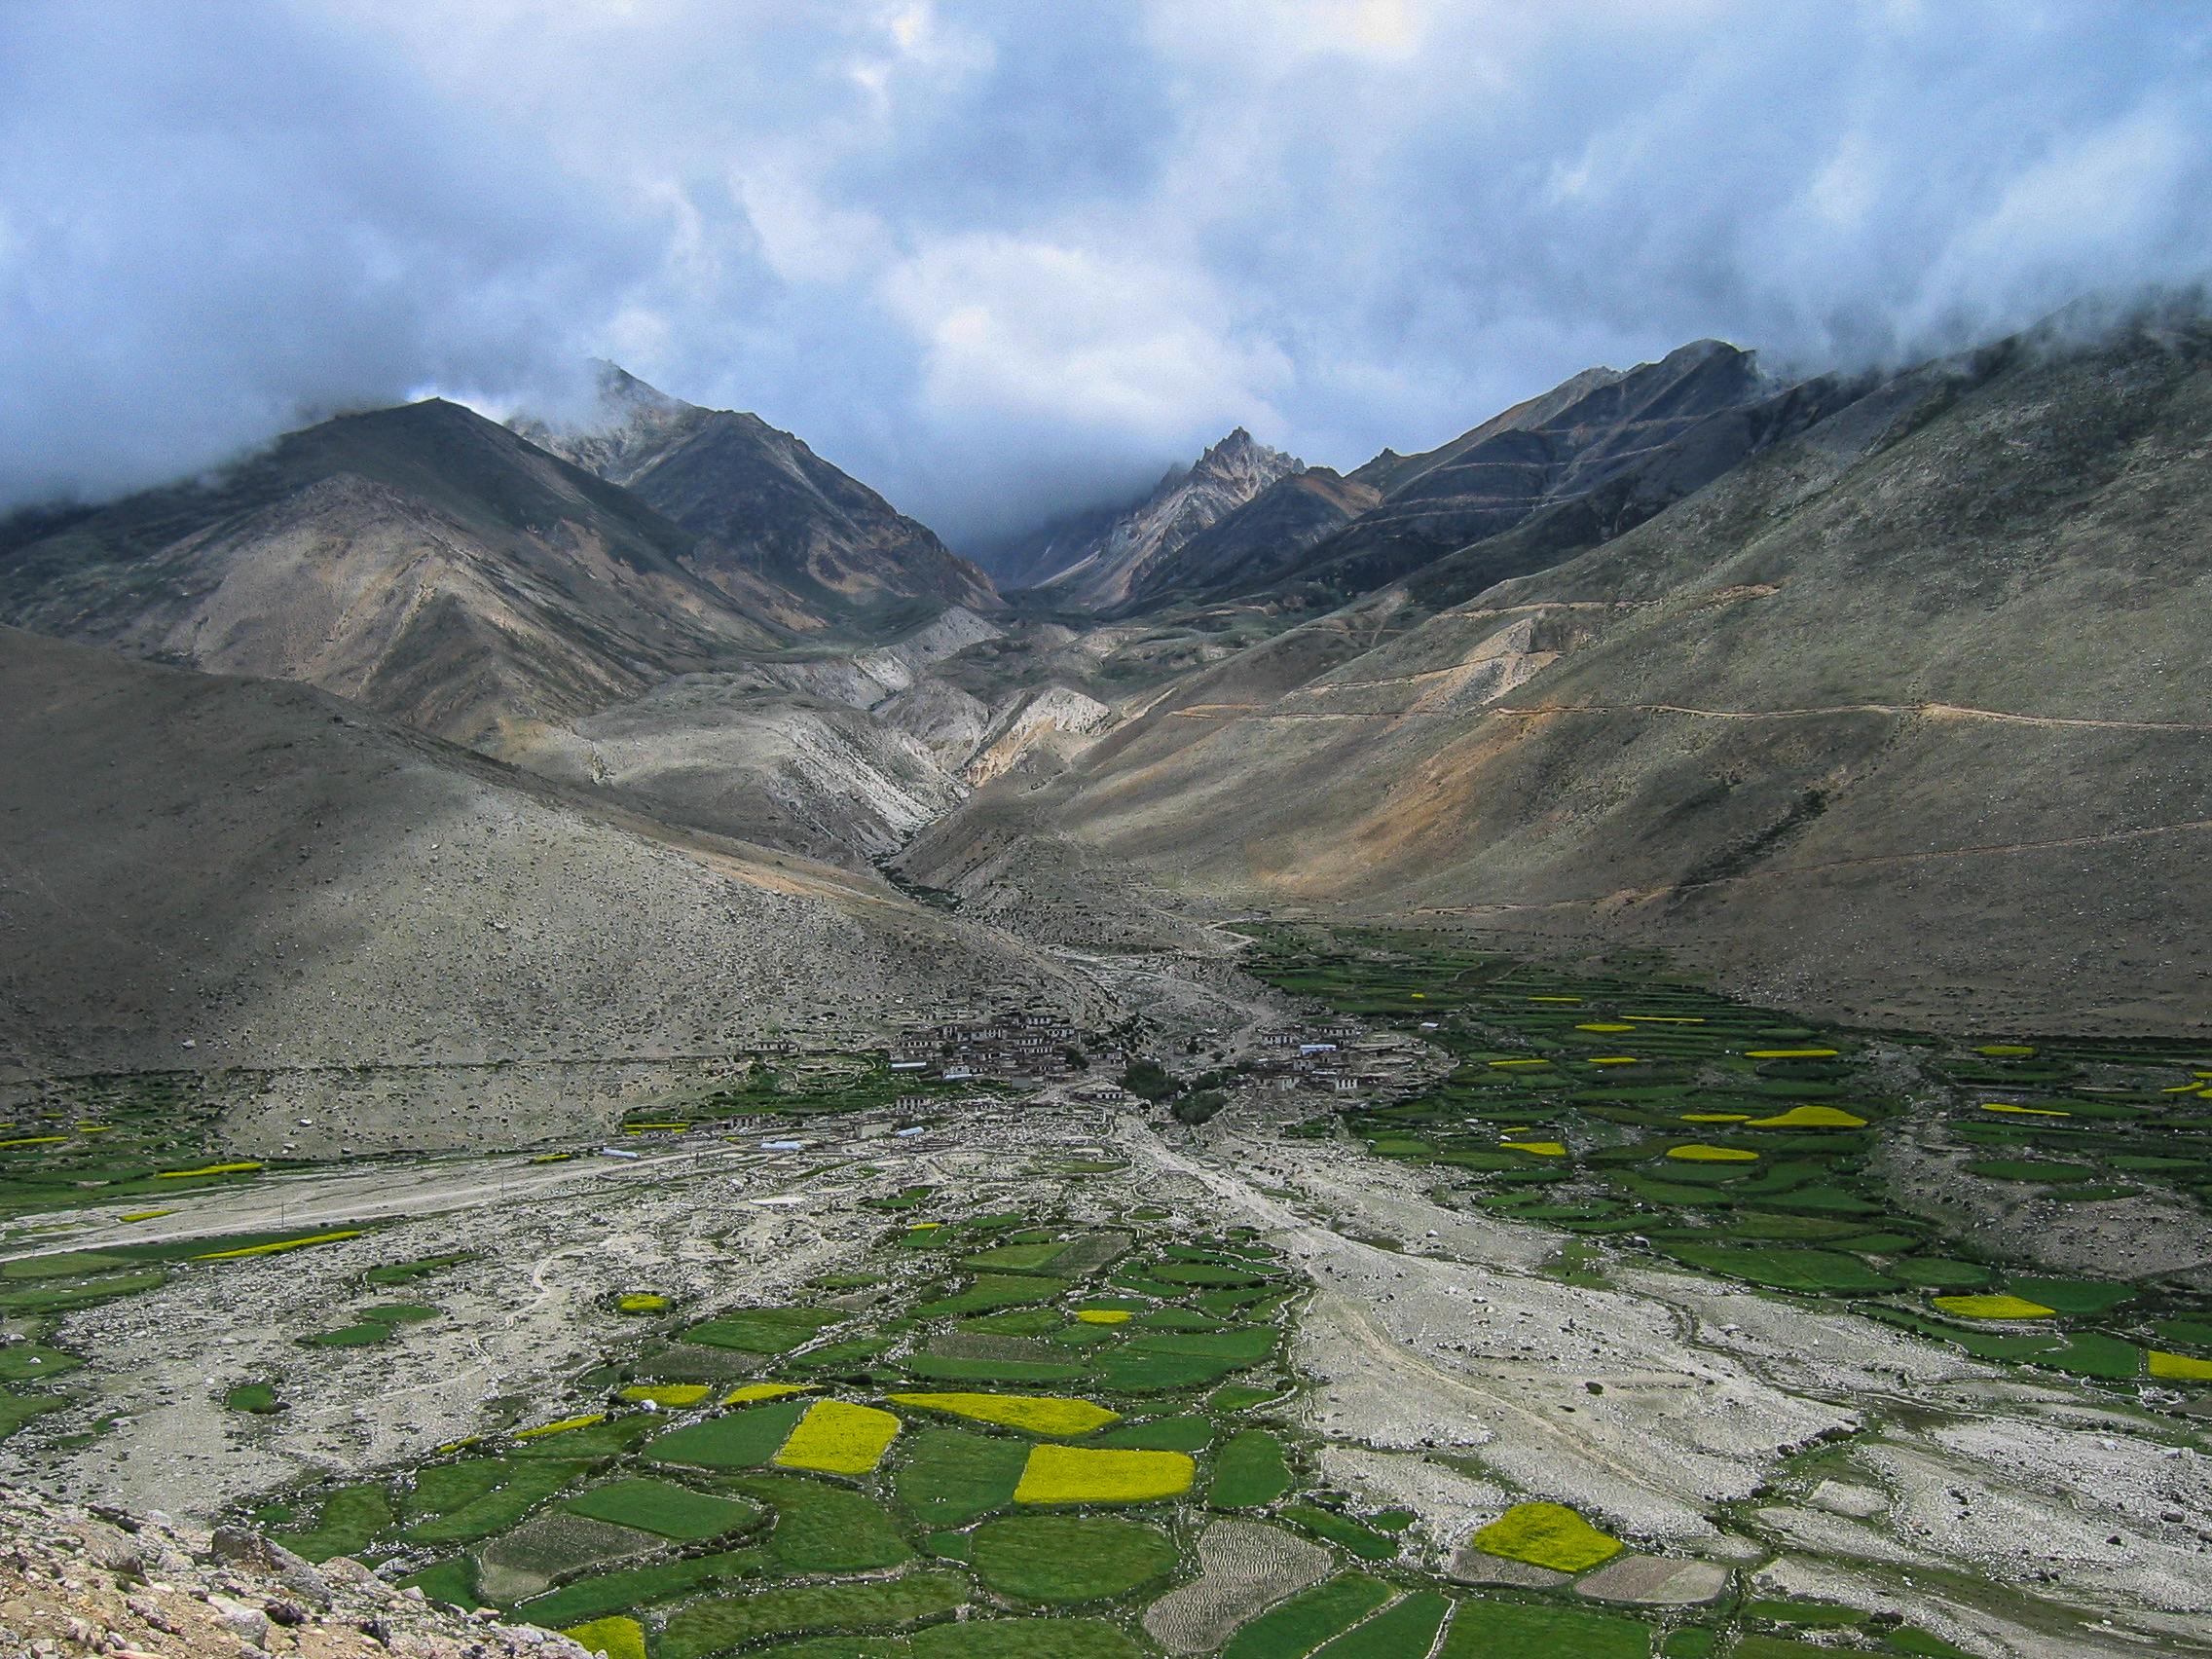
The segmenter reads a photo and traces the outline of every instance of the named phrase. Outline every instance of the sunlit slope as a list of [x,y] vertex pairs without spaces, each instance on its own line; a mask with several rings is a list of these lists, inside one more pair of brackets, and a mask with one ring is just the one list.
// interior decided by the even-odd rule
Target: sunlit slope
[[1064,1001],[1073,994],[1056,972],[1004,938],[911,905],[878,885],[793,857],[670,827],[395,726],[303,685],[200,676],[0,628],[0,704],[10,712],[0,765],[0,886],[9,947],[0,956],[0,1064],[17,1074],[159,1067],[422,1065],[569,1059],[638,1060],[728,1053],[815,1015],[864,1033],[875,1019],[986,986]]
[[[1982,361],[1906,377],[1627,535],[1564,566],[1465,598],[1394,588],[1188,684],[1072,779],[1057,822],[1078,840],[1224,896],[1473,920],[1515,935],[1663,945],[1766,991],[1862,1013],[1980,1009],[2029,1019],[2173,1024],[2202,1017],[2208,1000],[2196,930],[2212,841],[2212,724],[2205,715],[2206,444],[2212,437],[2212,339],[2199,326],[2089,350],[2005,350]],[[1294,660],[1327,670],[1283,690]]]

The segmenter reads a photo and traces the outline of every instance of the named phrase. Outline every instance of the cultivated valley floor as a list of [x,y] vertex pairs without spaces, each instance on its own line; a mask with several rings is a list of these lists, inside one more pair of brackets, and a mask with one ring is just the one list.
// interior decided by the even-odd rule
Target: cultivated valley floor
[[[1456,1658],[2212,1653],[2212,1121],[2209,1051],[2182,1045],[1816,1028],[1640,971],[1540,968],[1417,934],[1251,926],[1242,974],[1112,968],[1173,1070],[1207,1068],[1229,1104],[1195,1125],[1139,1102],[1075,1099],[1107,1073],[1030,1091],[896,1093],[881,1056],[845,1056],[797,1087],[638,1105],[597,1137],[520,1151],[226,1168],[221,1124],[199,1127],[174,1194],[19,1206],[0,1240],[1,1473],[79,1500],[258,1528],[309,1560],[350,1557],[432,1598],[571,1633],[611,1659],[688,1659],[769,1647],[792,1659]],[[14,1173],[107,1131],[82,1102],[11,1130]]]

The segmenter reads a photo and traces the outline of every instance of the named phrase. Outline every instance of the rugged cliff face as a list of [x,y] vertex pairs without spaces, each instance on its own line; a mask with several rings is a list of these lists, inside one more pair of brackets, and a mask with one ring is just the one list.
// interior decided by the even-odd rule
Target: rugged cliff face
[[1116,515],[1087,515],[1071,523],[1047,527],[1037,537],[1050,558],[1042,558],[1037,548],[1013,548],[1006,557],[1031,571],[1025,584],[1039,590],[1038,596],[1054,605],[1106,609],[1153,595],[1174,579],[1174,558],[1190,541],[1304,466],[1296,458],[1257,443],[1241,426],[1208,450],[1189,468],[1170,472],[1149,496]]
[[527,419],[514,424],[532,441],[617,484],[700,538],[686,561],[699,575],[737,594],[752,580],[762,578],[801,594],[825,614],[844,620],[879,620],[907,601],[994,610],[1000,602],[989,578],[973,563],[953,555],[928,528],[896,512],[878,494],[816,455],[801,441],[747,413],[708,410],[669,397],[611,364],[603,364],[599,412],[576,428],[565,428]]
[[[1499,585],[1424,571],[1192,677],[1090,751],[1066,779],[1021,799],[1025,830],[1229,903],[1429,918],[1549,948],[1623,942],[1660,947],[1768,995],[1862,1015],[2185,1028],[2212,1012],[2212,976],[2194,930],[2212,806],[2212,730],[2202,720],[2202,622],[2212,572],[2201,452],[2212,442],[2212,331],[2193,322],[2087,350],[2031,341],[1900,377],[1844,404],[1593,550]],[[931,856],[1010,806],[988,790],[911,856],[917,880],[949,880]]]

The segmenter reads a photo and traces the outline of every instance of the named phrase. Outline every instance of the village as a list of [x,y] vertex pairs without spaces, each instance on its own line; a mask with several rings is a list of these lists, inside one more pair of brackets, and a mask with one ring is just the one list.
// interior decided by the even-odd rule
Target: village
[[[892,1073],[951,1082],[1000,1082],[1019,1088],[1065,1088],[1067,1099],[1092,1104],[1130,1104],[1144,1097],[1121,1081],[1093,1081],[1101,1068],[1125,1077],[1125,1068],[1140,1061],[1107,1035],[1081,1031],[1050,1011],[1009,1012],[975,1022],[950,1022],[908,1030],[894,1038],[889,1051]],[[1373,1032],[1357,1019],[1334,1015],[1227,1037],[1217,1028],[1203,1028],[1184,1045],[1189,1054],[1205,1059],[1201,1085],[1211,1088],[1253,1087],[1282,1090],[1309,1088],[1336,1095],[1367,1095],[1402,1087],[1417,1073],[1423,1046],[1405,1034]],[[1432,1020],[1419,1029],[1438,1029]]]

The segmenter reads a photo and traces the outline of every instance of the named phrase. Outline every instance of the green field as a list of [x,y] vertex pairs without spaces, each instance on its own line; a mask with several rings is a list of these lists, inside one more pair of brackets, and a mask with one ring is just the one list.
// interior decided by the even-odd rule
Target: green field
[[748,1468],[765,1464],[781,1447],[812,1403],[802,1398],[751,1407],[661,1435],[645,1445],[645,1455],[653,1461],[712,1468]]
[[1153,1528],[1112,1518],[1054,1515],[1024,1515],[986,1523],[974,1532],[971,1558],[986,1587],[1018,1601],[1048,1604],[1074,1604],[1124,1594],[1174,1571],[1179,1553],[1166,1536]]
[[1396,1592],[1391,1584],[1352,1571],[1341,1575],[1293,1598],[1242,1627],[1224,1648],[1222,1659],[1300,1659],[1387,1603]]
[[1677,1244],[1664,1247],[1667,1253],[1690,1265],[1729,1276],[1778,1288],[1832,1295],[1861,1295],[1897,1289],[1899,1281],[1853,1256],[1825,1250]]
[[706,1586],[752,1575],[762,1569],[763,1558],[756,1549],[696,1557],[645,1567],[614,1571],[580,1579],[545,1595],[517,1604],[514,1615],[543,1628],[558,1629],[586,1620],[673,1600]]
[[686,1541],[701,1541],[752,1526],[763,1514],[758,1504],[707,1495],[660,1481],[631,1478],[589,1490],[560,1506],[569,1512]]
[[1411,1594],[1377,1615],[1329,1641],[1316,1652],[1315,1659],[1427,1659],[1443,1624],[1454,1608],[1452,1600],[1437,1591],[1425,1590]]
[[956,1527],[988,1512],[1011,1504],[1031,1449],[1026,1442],[952,1428],[926,1428],[903,1435],[904,1457],[893,1480],[899,1504],[924,1528],[934,1530]]
[[774,1562],[789,1571],[800,1573],[864,1572],[897,1566],[914,1557],[890,1516],[868,1496],[839,1486],[795,1475],[726,1478],[723,1485],[774,1512],[774,1525],[763,1545]]
[[1271,1504],[1290,1490],[1293,1479],[1281,1442],[1275,1435],[1260,1429],[1244,1429],[1230,1437],[1215,1457],[1213,1478],[1206,1500],[1216,1508],[1249,1508]]
[[969,1600],[965,1584],[946,1574],[919,1573],[892,1581],[801,1586],[708,1599],[682,1606],[668,1619],[660,1642],[661,1659],[702,1659],[767,1637],[799,1634],[814,1630],[890,1627],[948,1614]]
[[381,1484],[366,1484],[335,1490],[322,1498],[314,1527],[304,1530],[272,1533],[277,1542],[309,1562],[319,1562],[335,1556],[357,1554],[374,1537],[392,1524],[395,1516],[387,1492]]
[[933,1626],[919,1633],[904,1644],[912,1659],[1138,1659],[1141,1650],[1119,1627],[1098,1619],[1034,1618],[976,1620]]
[[706,1346],[768,1355],[783,1354],[809,1342],[822,1327],[838,1322],[848,1315],[838,1311],[798,1308],[774,1308],[733,1311],[694,1326],[684,1333],[684,1340]]
[[427,1520],[418,1522],[406,1529],[403,1537],[418,1543],[455,1543],[475,1541],[508,1530],[537,1505],[581,1476],[589,1468],[587,1463],[556,1460],[535,1460],[502,1465],[500,1485]]
[[1486,1601],[1462,1601],[1435,1659],[1650,1659],[1652,1628],[1641,1622],[1570,1607],[1517,1604]]

